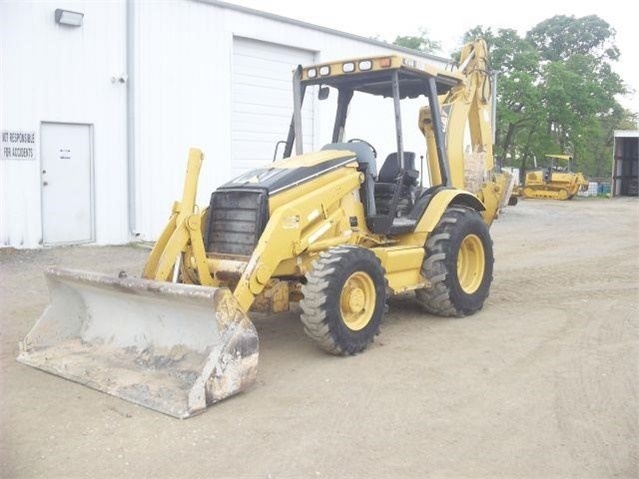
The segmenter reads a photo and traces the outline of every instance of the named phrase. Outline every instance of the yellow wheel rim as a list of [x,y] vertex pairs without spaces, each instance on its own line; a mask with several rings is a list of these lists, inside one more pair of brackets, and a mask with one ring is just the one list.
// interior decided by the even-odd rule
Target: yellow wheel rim
[[562,189],[558,191],[558,196],[560,200],[565,200],[567,199],[569,195],[567,190],[563,189]]
[[355,272],[345,282],[340,298],[340,310],[343,321],[348,328],[354,331],[358,331],[364,328],[370,321],[373,316],[376,300],[375,286],[371,277],[366,272]]
[[471,234],[464,238],[460,246],[457,261],[457,274],[460,285],[463,291],[467,294],[472,294],[477,291],[480,286],[484,276],[485,268],[485,254],[483,244],[477,235]]

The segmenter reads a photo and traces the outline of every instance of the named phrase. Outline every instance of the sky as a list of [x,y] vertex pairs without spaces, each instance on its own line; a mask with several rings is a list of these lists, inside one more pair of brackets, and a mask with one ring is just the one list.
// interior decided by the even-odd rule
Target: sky
[[299,0],[226,0],[232,3],[367,37],[379,36],[382,40],[391,41],[398,35],[418,35],[419,28],[426,28],[430,39],[442,42],[444,56],[461,44],[461,36],[468,30],[478,25],[496,28],[514,28],[522,35],[538,23],[555,15],[572,15],[579,17],[595,14],[607,21],[616,31],[616,43],[621,52],[621,59],[612,66],[635,93],[619,99],[626,108],[639,114],[639,3],[626,0],[537,0],[520,2],[487,0],[481,1],[462,0],[438,1],[396,0],[389,1],[325,0],[314,2]]

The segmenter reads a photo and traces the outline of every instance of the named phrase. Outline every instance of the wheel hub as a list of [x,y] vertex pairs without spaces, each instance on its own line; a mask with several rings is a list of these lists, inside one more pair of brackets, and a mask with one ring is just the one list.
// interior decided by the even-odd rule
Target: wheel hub
[[463,291],[467,294],[473,294],[478,290],[483,280],[485,269],[485,253],[483,244],[477,235],[471,234],[464,238],[459,249],[457,261],[457,273],[460,285]]
[[365,305],[365,295],[361,288],[353,288],[348,294],[348,307],[352,313],[359,313],[364,309]]
[[376,296],[375,287],[372,278],[365,272],[360,271],[354,273],[348,278],[344,284],[340,299],[340,312],[345,325],[350,329],[354,331],[358,331],[364,328],[370,321],[373,316],[376,300]]

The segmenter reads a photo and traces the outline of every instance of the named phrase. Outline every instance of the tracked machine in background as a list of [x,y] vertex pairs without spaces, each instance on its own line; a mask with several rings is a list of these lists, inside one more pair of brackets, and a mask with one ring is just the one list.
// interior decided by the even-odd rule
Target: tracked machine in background
[[573,198],[580,190],[584,190],[588,188],[588,182],[581,172],[572,172],[572,156],[554,154],[552,155],[545,155],[548,160],[548,165],[545,167],[537,168],[535,163],[535,169],[526,173],[523,186],[517,189],[516,195],[534,199],[545,199],[568,200]]
[[[485,42],[478,41],[462,50],[462,67],[456,72],[440,70],[396,54],[301,67],[294,71],[294,111],[283,158],[234,179],[212,192],[209,207],[201,210],[194,205],[202,154],[197,148],[190,151],[182,201],[175,203],[168,224],[151,252],[141,278],[59,269],[46,270],[52,301],[22,344],[19,361],[182,419],[202,411],[210,404],[246,389],[257,378],[258,336],[247,314],[255,306],[277,312],[288,309],[289,301],[299,301],[305,331],[325,352],[348,356],[363,351],[378,333],[388,296],[412,290],[425,311],[442,316],[464,316],[480,311],[488,295],[493,273],[493,255],[489,227],[507,197],[507,177],[494,174],[490,128],[490,91],[488,87]],[[354,92],[391,98],[394,106],[396,149],[378,170],[375,148],[368,141],[345,138],[347,114]],[[338,96],[332,139],[319,152],[302,152],[302,104],[309,86],[318,86],[321,98],[331,89]],[[425,95],[429,105],[421,110],[419,124],[428,145],[428,170],[432,187],[419,187],[413,152],[404,151],[401,118],[401,100]],[[472,147],[464,149],[463,130],[469,124]]]

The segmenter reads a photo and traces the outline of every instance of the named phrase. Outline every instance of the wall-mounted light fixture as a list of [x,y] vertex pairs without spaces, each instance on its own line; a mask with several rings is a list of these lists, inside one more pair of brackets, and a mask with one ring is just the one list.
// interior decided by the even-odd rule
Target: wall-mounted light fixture
[[82,26],[84,14],[82,13],[76,12],[60,9],[55,9],[55,22],[61,25],[76,27]]

